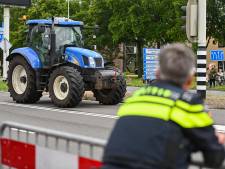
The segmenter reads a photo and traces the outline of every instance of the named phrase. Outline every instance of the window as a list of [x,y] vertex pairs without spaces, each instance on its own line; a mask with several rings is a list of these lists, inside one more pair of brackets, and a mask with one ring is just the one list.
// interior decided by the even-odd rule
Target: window
[[82,36],[81,32],[80,27],[61,27],[57,26],[56,28],[55,26],[56,40],[56,49],[60,49],[61,46],[68,45],[73,45],[78,47],[82,47],[83,45]]

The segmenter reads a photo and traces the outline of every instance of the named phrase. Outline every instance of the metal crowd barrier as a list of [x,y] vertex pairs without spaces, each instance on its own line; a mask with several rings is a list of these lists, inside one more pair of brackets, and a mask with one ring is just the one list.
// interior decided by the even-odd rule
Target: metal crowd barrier
[[[93,167],[100,166],[100,162],[102,158],[103,151],[106,143],[104,140],[98,139],[77,135],[67,133],[44,128],[21,124],[13,122],[4,122],[1,127],[0,130],[1,141],[0,152],[5,152],[1,154],[2,163],[0,165],[1,169],[9,167],[10,168],[16,168],[19,166],[21,167],[17,169],[43,169],[52,169],[56,167],[59,169],[64,169],[67,167],[61,167],[57,166],[53,167],[55,164],[50,167],[43,166],[43,167],[34,167],[30,163],[29,159],[22,153],[14,151],[20,151],[24,149],[31,154],[31,151],[35,151],[35,155],[39,154],[40,157],[35,157],[38,159],[32,159],[35,164],[33,165],[43,165],[41,164],[36,164],[41,161],[40,158],[45,157],[47,152],[47,159],[50,156],[56,157],[56,159],[48,159],[56,163],[57,163],[57,159],[67,157],[73,160],[71,166],[76,169],[87,169],[88,165]],[[25,162],[17,161],[11,161],[17,158],[24,159]],[[19,145],[21,147],[16,149],[15,145]],[[8,153],[12,153],[14,154],[12,158],[8,157],[12,154]],[[21,146],[20,142],[25,144]],[[63,153],[63,157],[59,155]],[[75,162],[75,154],[77,158]],[[3,161],[6,156],[5,162]],[[77,163],[82,163],[82,164],[74,164]],[[67,163],[65,160],[63,163]],[[79,167],[81,165],[84,167]],[[10,149],[9,147],[13,147]],[[46,161],[42,163],[46,163]]]
[[[32,145],[36,146],[36,149],[41,148],[39,149],[47,148],[43,151],[45,154],[40,156],[46,157],[46,153],[46,151],[48,155],[49,150],[51,156],[55,156],[54,153],[59,152],[63,152],[67,154],[62,154],[66,157],[69,157],[68,154],[74,154],[79,157],[82,157],[82,160],[78,160],[78,162],[83,162],[88,159],[90,160],[83,165],[83,167],[76,166],[77,169],[89,169],[100,168],[101,164],[100,163],[106,142],[105,140],[97,139],[84,136],[76,135],[44,128],[21,124],[13,122],[4,122],[1,127],[0,130],[1,143],[0,146],[0,152],[4,152],[4,149],[13,153],[17,151],[21,150],[21,148],[17,149],[14,146],[11,150],[6,149],[15,144],[17,146],[22,144],[19,143],[25,143],[22,148],[23,149],[31,151],[27,147]],[[8,159],[6,161],[7,164],[12,164],[8,168],[17,168],[14,163],[9,161],[18,157],[17,162],[18,164],[18,158],[21,162],[25,157],[23,157],[23,154],[16,153],[17,156],[10,159],[10,154],[6,155]],[[206,169],[201,161],[196,161],[191,163],[190,169],[196,168],[197,169]],[[35,169],[24,163],[22,169]],[[0,169],[6,168],[8,167],[2,165],[3,161],[0,165]],[[52,168],[44,166],[43,169],[52,169]],[[5,160],[2,153],[0,159]],[[42,169],[42,167],[35,167],[38,169]],[[225,165],[223,167],[219,169],[225,169]],[[61,169],[59,166],[54,168],[55,169],[57,168]],[[55,164],[58,161],[54,160]],[[88,165],[93,167],[89,168]],[[225,132],[221,130],[220,132]],[[64,169],[66,167],[61,167]],[[12,142],[9,140],[13,140]],[[6,143],[6,145],[3,144]],[[27,162],[30,163],[30,161]],[[66,161],[63,162],[66,163]]]

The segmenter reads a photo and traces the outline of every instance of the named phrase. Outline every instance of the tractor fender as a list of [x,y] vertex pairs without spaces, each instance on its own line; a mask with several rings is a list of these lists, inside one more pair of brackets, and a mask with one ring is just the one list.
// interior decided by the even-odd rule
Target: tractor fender
[[14,49],[11,53],[7,58],[6,60],[9,61],[12,59],[13,59],[13,57],[20,55],[24,57],[29,64],[30,64],[33,69],[37,69],[42,68],[42,63],[38,56],[38,55],[33,49],[28,47],[23,47],[25,48],[20,48]]

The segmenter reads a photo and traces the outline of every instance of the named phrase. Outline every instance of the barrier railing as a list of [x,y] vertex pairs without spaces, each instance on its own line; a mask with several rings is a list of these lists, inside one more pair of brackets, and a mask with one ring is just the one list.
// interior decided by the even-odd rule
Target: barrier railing
[[[66,133],[34,126],[26,125],[21,124],[13,122],[4,122],[0,129],[1,144],[0,145],[1,159],[2,161],[0,165],[1,169],[5,168],[30,169],[68,169],[72,168],[77,169],[95,169],[100,168],[103,151],[106,144],[105,140],[98,139],[77,135]],[[190,169],[194,166],[200,169],[206,168],[202,162],[197,161],[192,163]],[[225,132],[225,131],[220,128],[220,132]],[[225,169],[225,165],[224,167],[219,169]]]
[[98,167],[102,164],[98,161],[100,161],[102,157],[103,151],[106,141],[73,134],[66,133],[48,129],[15,123],[13,122],[4,122],[1,127],[0,131],[1,141],[1,157],[2,161],[1,168],[9,167],[21,169],[67,169],[71,168],[78,169],[85,169]]

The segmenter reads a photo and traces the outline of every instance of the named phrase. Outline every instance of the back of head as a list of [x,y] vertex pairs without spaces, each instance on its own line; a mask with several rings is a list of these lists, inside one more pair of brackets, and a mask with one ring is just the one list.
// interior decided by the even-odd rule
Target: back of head
[[173,43],[175,44],[170,44],[166,45],[161,49],[159,57],[160,75],[160,79],[172,82],[180,86],[181,86],[185,83],[188,78],[194,74],[195,70],[195,55],[191,49],[185,45],[183,44],[177,43]]

